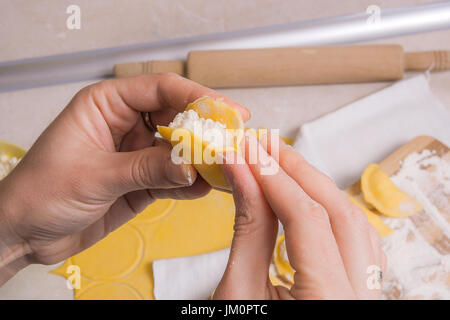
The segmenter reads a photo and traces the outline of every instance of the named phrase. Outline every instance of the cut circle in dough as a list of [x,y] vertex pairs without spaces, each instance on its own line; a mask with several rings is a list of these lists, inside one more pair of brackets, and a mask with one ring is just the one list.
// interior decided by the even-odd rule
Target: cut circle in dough
[[[244,125],[241,115],[238,110],[228,105],[221,99],[215,99],[205,96],[194,101],[187,106],[186,111],[192,110],[196,112],[200,118],[216,121],[225,126],[224,129],[234,137],[232,145],[226,145],[221,148],[217,148],[214,144],[210,144],[200,136],[196,135],[192,132],[185,128],[173,128],[169,126],[158,126],[158,131],[161,136],[172,144],[172,147],[181,146],[179,154],[186,161],[193,164],[198,172],[210,185],[219,190],[231,191],[232,190],[222,170],[220,163],[222,163],[221,154],[228,151],[235,152],[240,152],[239,146],[243,137],[244,129]],[[206,156],[210,161],[204,160]]]
[[119,283],[109,283],[100,283],[92,285],[88,287],[77,295],[77,300],[141,300],[143,299],[137,291],[131,287],[125,284]]
[[[214,251],[229,247],[232,240],[235,215],[235,208],[233,198],[230,194],[213,190],[204,197],[193,200],[176,200],[173,208],[161,218],[151,223],[142,222],[133,219],[127,223],[133,230],[137,229],[144,242],[143,256],[132,270],[119,279],[105,279],[105,268],[117,267],[111,263],[119,259],[125,259],[129,260],[130,250],[135,250],[136,246],[134,238],[127,232],[118,233],[124,245],[116,246],[117,241],[107,242],[112,247],[104,247],[103,250],[109,253],[98,253],[99,248],[95,245],[85,250],[89,255],[90,259],[77,260],[76,264],[72,256],[66,262],[51,272],[64,277],[72,284],[76,284],[74,276],[76,274],[70,266],[77,265],[81,274],[80,289],[74,289],[74,298],[79,300],[79,295],[83,293],[82,298],[87,299],[113,298],[117,291],[113,290],[110,297],[107,288],[115,289],[117,287],[102,287],[106,290],[92,291],[88,294],[83,291],[94,285],[107,282],[124,284],[137,291],[142,299],[154,299],[154,284],[152,262],[158,259],[195,255]],[[113,232],[106,237],[117,237]],[[131,237],[131,245],[127,243]],[[124,293],[125,297],[129,297],[128,293]],[[125,266],[121,269],[126,272]],[[117,275],[122,272],[113,272]],[[93,294],[98,291],[98,296]]]
[[134,223],[152,223],[160,219],[171,212],[176,202],[175,200],[171,199],[159,199],[153,203],[148,206],[134,218],[131,222]]
[[[127,224],[114,231],[105,238],[100,241],[88,250],[86,250],[72,257],[72,264],[80,266],[83,276],[93,280],[104,280],[109,281],[123,277],[129,273],[137,266],[143,255],[143,250],[144,246],[143,239],[138,230]],[[108,261],[107,265],[104,261]]]

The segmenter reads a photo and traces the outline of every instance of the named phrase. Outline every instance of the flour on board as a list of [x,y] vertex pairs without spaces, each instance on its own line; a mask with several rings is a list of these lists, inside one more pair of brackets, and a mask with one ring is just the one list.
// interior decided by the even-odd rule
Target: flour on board
[[391,178],[394,183],[411,197],[420,202],[424,206],[424,211],[416,215],[422,214],[425,220],[435,227],[436,242],[432,242],[424,233],[423,228],[418,228],[417,217],[403,218],[383,218],[384,222],[394,230],[393,234],[382,239],[382,245],[387,257],[388,264],[386,274],[384,278],[384,298],[389,299],[450,299],[450,250],[449,246],[450,230],[450,161],[439,157],[434,151],[424,150],[420,153],[413,153],[403,160],[400,170]]

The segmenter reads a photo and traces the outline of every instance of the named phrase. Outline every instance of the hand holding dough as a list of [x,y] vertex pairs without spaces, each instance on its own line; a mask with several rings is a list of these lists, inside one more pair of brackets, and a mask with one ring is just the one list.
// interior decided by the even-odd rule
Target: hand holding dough
[[[199,118],[193,119],[194,123],[186,121],[179,127],[165,126],[158,126],[158,132],[175,147],[180,146],[181,152],[180,156],[185,160],[193,165],[202,177],[212,186],[217,189],[221,190],[232,191],[222,171],[220,164],[222,163],[221,154],[227,151],[239,151],[239,146],[243,135],[244,127],[241,115],[236,109],[230,106],[220,99],[213,99],[209,97],[203,97],[193,102],[188,105],[184,114],[190,115],[187,113],[194,110]],[[224,139],[229,134],[232,138],[231,142],[225,141],[221,146],[205,138],[208,129],[212,131],[214,129],[218,130]],[[199,133],[192,131],[196,126],[201,129]],[[208,122],[205,126],[205,121],[211,120],[210,125],[207,129]],[[211,161],[207,161],[206,156],[210,155]]]

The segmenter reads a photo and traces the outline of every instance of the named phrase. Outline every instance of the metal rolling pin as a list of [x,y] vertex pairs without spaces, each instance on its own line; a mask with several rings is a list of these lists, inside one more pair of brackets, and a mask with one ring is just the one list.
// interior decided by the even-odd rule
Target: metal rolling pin
[[113,66],[119,63],[154,60],[176,60],[185,59],[189,52],[201,50],[236,49],[345,44],[431,31],[446,29],[450,28],[450,1],[432,3],[391,9],[381,10],[379,23],[367,23],[372,15],[364,13],[300,22],[223,33],[202,35],[195,37],[160,41],[135,45],[72,53],[60,55],[14,61],[0,63],[0,92],[72,82],[102,79],[113,76]]

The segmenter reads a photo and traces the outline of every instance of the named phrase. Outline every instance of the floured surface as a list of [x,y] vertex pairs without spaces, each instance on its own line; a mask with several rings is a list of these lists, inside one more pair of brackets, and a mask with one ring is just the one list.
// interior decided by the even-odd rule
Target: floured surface
[[402,161],[402,165],[398,172],[390,178],[401,189],[424,206],[424,210],[406,219],[387,218],[383,220],[395,231],[392,235],[383,239],[383,248],[387,254],[388,268],[384,284],[385,288],[384,293],[386,299],[450,299],[450,223],[450,156],[440,157],[435,150],[425,149],[419,153],[414,151]]
[[[380,163],[380,168],[389,175],[392,182],[400,189],[423,206],[423,210],[406,217],[389,218],[378,215],[386,225],[393,229],[392,233],[382,238],[382,246],[387,256],[387,269],[383,277],[383,299],[450,299],[450,168],[450,152],[449,148],[431,137],[421,136],[412,140],[393,153]],[[275,274],[288,286],[292,285],[292,272],[284,247],[284,236],[279,236],[273,260],[275,267]],[[361,197],[361,184],[359,180],[353,186],[345,191],[353,197]]]

